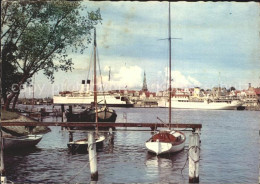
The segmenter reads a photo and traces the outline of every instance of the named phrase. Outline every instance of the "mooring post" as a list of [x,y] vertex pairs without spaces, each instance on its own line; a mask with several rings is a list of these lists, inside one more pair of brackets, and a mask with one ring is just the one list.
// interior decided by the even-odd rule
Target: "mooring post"
[[110,126],[109,131],[109,143],[112,143],[113,145],[114,139],[113,130]]
[[[62,117],[62,122],[64,122],[65,118],[65,110],[64,105],[61,105]],[[61,130],[63,130],[63,126],[61,126]]]
[[70,104],[69,109],[69,113],[72,114],[72,106]]
[[195,130],[189,137],[189,183],[199,183],[199,169],[200,151],[200,141],[199,130]]
[[4,143],[2,132],[2,130],[0,130],[0,137],[1,141],[0,150],[1,148],[0,153],[0,170],[1,180],[1,184],[5,184],[7,183],[7,179],[5,175],[4,159],[4,148],[3,143],[4,145],[3,141]]
[[6,176],[1,176],[1,184],[7,184],[7,180]]
[[69,142],[72,142],[73,140],[73,132],[69,131]]
[[98,177],[97,162],[96,146],[95,137],[94,139],[94,134],[93,132],[89,132],[88,135],[88,145],[89,159],[90,167],[91,177],[91,181],[98,181]]

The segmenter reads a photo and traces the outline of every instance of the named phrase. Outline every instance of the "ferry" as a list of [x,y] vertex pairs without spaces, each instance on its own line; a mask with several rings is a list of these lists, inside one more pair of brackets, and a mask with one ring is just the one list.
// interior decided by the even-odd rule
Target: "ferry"
[[[82,105],[86,105],[86,106],[90,105],[94,103],[94,93],[89,90],[90,82],[90,80],[87,80],[87,85],[85,84],[85,80],[82,80],[81,89],[78,91],[65,91],[59,92],[59,94],[53,96],[53,104],[58,105],[75,105],[73,104]],[[98,105],[105,105],[109,107],[133,107],[133,103],[126,97],[121,95],[122,94],[114,94],[106,92],[101,92],[97,94],[97,101]]]
[[[173,97],[171,100],[171,106],[172,108],[181,109],[196,109],[215,110],[237,110],[238,107],[242,106],[242,102],[240,100],[226,99],[207,99],[194,101],[194,100],[189,99],[189,97],[184,97],[180,98],[176,97]],[[168,99],[163,98],[159,100],[158,101],[158,107],[169,107],[169,103]]]

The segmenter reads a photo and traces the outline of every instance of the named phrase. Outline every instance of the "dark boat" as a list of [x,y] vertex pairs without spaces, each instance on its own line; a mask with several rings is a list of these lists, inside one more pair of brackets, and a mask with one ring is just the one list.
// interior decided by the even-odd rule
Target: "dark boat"
[[[72,153],[87,153],[88,151],[88,139],[82,139],[80,140],[72,141],[67,144],[67,145],[69,149]],[[105,140],[105,136],[101,135],[97,137],[96,136],[96,140],[95,138],[97,148],[99,148],[103,146],[103,141]]]
[[[69,122],[95,122],[96,113],[95,108],[87,108],[87,109],[80,111],[82,112],[75,113],[71,113],[68,111],[66,111],[66,115],[68,123]],[[117,117],[116,111],[105,106],[101,107],[99,107],[97,108],[98,122],[115,122]]]
[[[94,90],[93,88],[94,94],[94,104],[91,104],[91,108],[88,108],[77,113],[72,113],[74,112],[68,111],[66,113],[67,121],[70,122],[115,122],[117,117],[115,110],[110,109],[105,105],[101,107],[98,107],[97,96],[97,88],[96,69],[96,46],[97,48],[96,39],[96,29],[94,32]],[[105,103],[106,105],[106,100]],[[97,116],[97,120],[96,118]]]

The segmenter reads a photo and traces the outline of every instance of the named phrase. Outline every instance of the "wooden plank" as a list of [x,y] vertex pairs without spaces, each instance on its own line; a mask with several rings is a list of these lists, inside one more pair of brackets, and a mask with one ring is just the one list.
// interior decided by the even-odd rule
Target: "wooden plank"
[[[53,126],[72,127],[95,127],[96,125],[95,123],[83,122],[1,122],[1,126]],[[98,123],[98,126],[101,127],[148,127],[152,128],[161,127],[168,127],[168,124],[158,123],[118,123],[108,122],[106,123]],[[202,125],[200,124],[171,124],[171,127],[176,128],[193,128],[191,129],[200,128],[198,129],[202,128]]]

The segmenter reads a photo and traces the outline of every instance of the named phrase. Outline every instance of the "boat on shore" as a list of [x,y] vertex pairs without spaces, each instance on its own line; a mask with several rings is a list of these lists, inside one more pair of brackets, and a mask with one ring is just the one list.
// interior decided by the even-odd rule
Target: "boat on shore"
[[3,142],[4,150],[17,149],[32,147],[36,146],[41,140],[43,136],[41,135],[34,135],[30,134],[30,135],[23,136],[17,137],[18,136],[3,137]]

